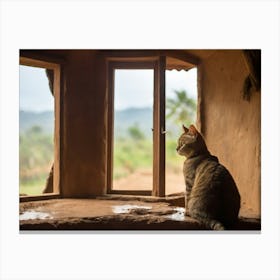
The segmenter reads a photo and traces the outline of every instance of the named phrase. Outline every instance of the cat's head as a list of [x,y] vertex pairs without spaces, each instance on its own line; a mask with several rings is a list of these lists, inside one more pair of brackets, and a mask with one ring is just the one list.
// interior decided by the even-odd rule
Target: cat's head
[[209,153],[204,140],[203,138],[194,125],[190,125],[189,129],[183,125],[183,132],[181,136],[179,137],[178,141],[178,145],[176,149],[179,155],[180,155],[184,156],[188,158],[204,154]]

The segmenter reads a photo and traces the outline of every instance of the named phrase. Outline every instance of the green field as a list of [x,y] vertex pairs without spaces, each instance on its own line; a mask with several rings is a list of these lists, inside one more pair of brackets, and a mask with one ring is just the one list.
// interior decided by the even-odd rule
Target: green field
[[[144,108],[140,110],[132,109],[123,111],[116,117],[119,127],[115,131],[114,145],[113,170],[113,179],[116,180],[125,177],[139,169],[145,169],[152,170],[153,162],[153,147],[149,116],[151,117],[150,111]],[[20,194],[32,195],[41,193],[45,186],[47,178],[53,163],[54,150],[53,135],[46,128],[46,123],[53,121],[50,117],[52,114],[43,114],[45,122],[44,127],[34,125],[27,130],[21,130],[19,142],[20,158]],[[173,174],[181,174],[182,170],[182,158],[176,153],[177,139],[181,132],[181,124],[187,125],[194,123],[196,108],[196,101],[188,96],[185,91],[175,91],[177,97],[173,99],[168,98],[166,105],[167,109],[166,122],[167,133],[166,136],[166,171],[170,171]],[[27,127],[27,123],[25,124],[24,119],[29,120],[28,125],[35,117],[34,113],[29,117],[22,112],[21,122],[20,123],[22,128]],[[133,119],[136,114],[139,121],[124,125],[125,121]],[[45,121],[47,116],[50,121]]]
[[[153,150],[152,141],[147,139],[143,139],[136,141],[132,139],[116,139],[114,146],[114,168],[113,179],[118,179],[126,176],[133,172],[137,169],[146,168],[152,169],[153,163]],[[166,166],[174,172],[181,172],[181,167],[178,168],[178,155],[176,151],[177,142],[174,138],[166,141]]]
[[19,160],[20,170],[19,174],[20,190],[20,194],[26,194],[31,195],[40,194],[45,187],[45,183],[53,162],[54,147],[52,135],[46,134],[42,130],[39,126],[34,126],[25,132],[20,134],[19,145]]
[[[26,132],[20,135],[20,194],[36,195],[42,193],[50,170],[53,162],[53,140],[51,135],[45,134],[39,127],[35,126]],[[114,171],[113,178],[118,179],[126,176],[133,172],[139,168],[152,168],[153,162],[152,140],[147,139],[138,129],[130,128],[132,132],[125,138],[119,138],[115,140],[114,149]],[[167,139],[166,144],[166,166],[174,171],[178,171],[178,155],[176,152],[176,139]]]

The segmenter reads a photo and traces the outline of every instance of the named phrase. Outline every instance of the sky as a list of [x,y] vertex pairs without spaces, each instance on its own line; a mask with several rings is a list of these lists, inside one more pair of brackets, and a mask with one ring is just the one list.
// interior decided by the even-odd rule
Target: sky
[[[116,70],[115,75],[115,109],[119,110],[131,107],[148,107],[152,106],[153,102],[153,70]],[[197,99],[197,72],[196,68],[188,71],[166,70],[166,97],[170,97],[174,96],[174,90],[186,90],[193,98]]]
[[54,99],[50,91],[47,77],[45,73],[45,69],[41,68],[20,65],[20,82],[19,86],[20,90],[20,110],[40,112],[45,111],[54,111]]
[[[132,107],[150,107],[153,103],[153,70],[116,70],[115,75],[115,109],[120,110]],[[40,112],[45,111],[53,111],[54,107],[54,100],[48,86],[48,80],[45,73],[45,69],[20,65],[20,110]],[[166,96],[171,98],[174,94],[174,90],[186,90],[193,98],[197,99],[197,70],[195,68],[188,71],[166,70]]]

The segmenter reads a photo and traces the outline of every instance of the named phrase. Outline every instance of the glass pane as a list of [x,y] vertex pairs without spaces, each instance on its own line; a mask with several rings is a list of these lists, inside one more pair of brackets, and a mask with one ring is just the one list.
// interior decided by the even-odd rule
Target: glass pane
[[188,71],[166,70],[166,131],[167,129],[166,138],[166,194],[185,192],[185,186],[183,172],[183,165],[185,158],[181,156],[176,152],[177,140],[182,132],[182,124],[188,126],[191,124],[195,124],[196,120],[197,88],[197,69],[195,68]]
[[153,90],[154,86],[153,77],[153,70],[129,70],[119,69],[115,71],[114,98],[114,131],[113,164],[113,184],[112,188],[115,190],[152,190],[153,166],[153,134],[151,129],[153,126]]
[[[20,101],[19,124],[19,160],[20,168],[19,173],[20,191],[20,195],[35,195],[42,194],[54,160],[54,99],[51,92],[49,82],[46,73],[46,69],[26,66],[20,66]],[[54,72],[49,73],[53,75]]]

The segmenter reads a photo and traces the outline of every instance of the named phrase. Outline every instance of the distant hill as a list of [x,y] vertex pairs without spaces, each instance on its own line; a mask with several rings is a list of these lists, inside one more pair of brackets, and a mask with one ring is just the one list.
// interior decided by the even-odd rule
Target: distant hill
[[[152,133],[153,121],[153,113],[151,108],[129,108],[122,110],[116,110],[115,113],[115,129],[114,129],[116,137],[126,136],[128,128],[132,126],[137,125],[146,136],[151,137]],[[54,128],[54,112],[50,111],[40,112],[24,111],[20,110],[19,115],[20,133],[25,132],[33,126],[40,126],[45,133],[52,133]],[[167,120],[167,127],[169,127],[169,132],[171,128]],[[176,127],[172,127],[172,130],[178,131]]]
[[19,127],[20,133],[26,132],[29,129],[33,126],[40,126],[44,132],[48,133],[52,133],[54,129],[54,112],[52,111],[38,112],[26,111],[20,110],[19,115]]
[[[115,133],[116,137],[121,136],[125,136],[129,127],[136,124],[147,137],[152,137],[153,119],[153,113],[152,108],[131,108],[120,110],[115,112]],[[181,132],[181,126],[177,127],[172,120],[166,119],[166,127],[168,131],[168,136],[177,137]]]
[[115,125],[114,129],[116,136],[116,137],[121,136],[125,136],[127,132],[127,129],[132,126],[137,125],[146,136],[150,136],[152,132],[153,122],[153,113],[151,108],[126,108],[128,109],[120,110],[116,110],[115,113]]
[[[115,130],[118,135],[125,135],[127,129],[131,126],[138,124],[139,128],[146,134],[151,132],[153,116],[152,118],[152,108],[130,108],[122,110],[117,110],[115,113]],[[33,126],[40,126],[44,132],[48,133],[52,133],[54,128],[54,111],[37,112],[27,111],[20,110],[19,115],[20,133],[25,132]]]

